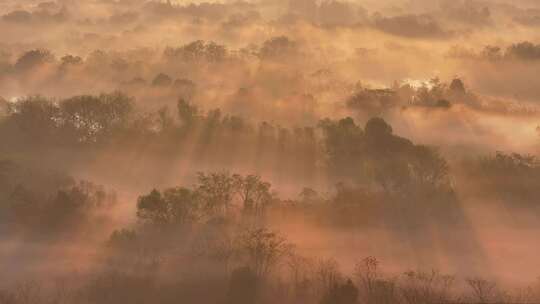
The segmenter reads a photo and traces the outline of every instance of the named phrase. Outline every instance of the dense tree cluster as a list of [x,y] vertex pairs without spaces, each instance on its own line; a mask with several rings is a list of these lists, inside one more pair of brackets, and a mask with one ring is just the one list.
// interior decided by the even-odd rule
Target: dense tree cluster
[[126,128],[133,113],[132,99],[120,93],[112,94],[103,94],[99,96],[77,96],[57,102],[40,96],[28,97],[8,105],[8,117],[2,122],[3,132],[19,132],[20,139],[26,142],[29,137],[40,143],[47,143],[51,141],[57,143],[92,143],[105,142],[112,139],[119,132]]
[[114,193],[105,190],[105,188],[86,181],[77,181],[63,174],[25,168],[11,161],[0,161],[0,228],[4,228],[15,234],[22,233],[32,236],[48,237],[68,233],[74,234],[94,216],[101,210],[106,211],[113,206],[116,200]]
[[[79,96],[57,101],[49,100],[42,97],[29,97],[10,104],[8,114],[0,125],[0,131],[17,143],[27,145],[48,145],[52,143],[80,146],[84,150],[86,145],[118,147],[123,150],[138,140],[158,143],[165,149],[186,146],[195,141],[196,157],[200,160],[213,160],[221,162],[237,157],[237,153],[253,153],[262,160],[277,156],[283,169],[292,174],[296,171],[305,174],[327,168],[337,180],[377,186],[389,194],[408,194],[422,192],[451,191],[447,163],[435,149],[421,145],[417,145],[406,139],[393,134],[392,127],[380,118],[371,118],[362,130],[351,117],[338,120],[323,119],[317,127],[289,129],[263,122],[256,126],[240,117],[223,115],[219,109],[211,110],[205,113],[198,107],[181,99],[177,105],[177,117],[172,116],[168,108],[142,115],[135,111],[131,98],[119,93],[96,96]],[[205,193],[204,188],[198,189],[199,195],[207,196],[207,200],[218,200],[223,206],[213,203],[203,208],[215,208],[221,212],[226,209],[234,188],[239,192],[245,205],[256,210],[271,198],[264,193],[268,188],[256,178],[225,178],[218,176],[200,176],[202,182],[223,184],[225,194]],[[462,88],[459,84],[453,83],[452,87]],[[245,147],[240,151],[234,150],[234,147]],[[34,138],[34,143],[29,143],[28,138]],[[223,143],[227,143],[227,149],[223,149]]]
[[447,163],[436,150],[422,145],[416,145],[406,139],[393,134],[392,127],[380,118],[370,119],[363,130],[350,118],[337,121],[325,120],[321,125],[326,134],[325,141],[330,167],[336,174],[345,173],[347,177],[365,182],[373,182],[377,184],[385,191],[389,193],[405,193],[420,190],[425,191],[451,190],[449,180]]
[[454,48],[453,54],[458,56],[475,57],[493,62],[502,61],[510,61],[514,60],[528,62],[535,61],[540,59],[540,45],[534,43],[530,41],[520,41],[522,42],[512,43],[505,48],[495,45],[487,45],[482,50],[477,53],[473,53]]
[[536,156],[516,153],[506,153],[499,151],[492,155],[484,156],[474,160],[465,160],[462,165],[464,173],[473,178],[472,184],[462,186],[471,190],[475,193],[481,193],[486,196],[498,200],[502,200],[503,205],[522,206],[529,208],[533,208],[537,207],[536,200],[540,194],[540,164]]
[[226,217],[233,214],[237,211],[247,214],[261,216],[274,199],[270,189],[271,185],[267,182],[263,181],[259,176],[251,175],[244,176],[223,172],[209,174],[199,173],[198,182],[193,189],[180,187],[167,189],[162,192],[153,189],[148,195],[140,196],[137,206],[138,210],[137,215],[141,220],[157,225],[184,225],[192,223],[200,219],[208,220],[217,217]]

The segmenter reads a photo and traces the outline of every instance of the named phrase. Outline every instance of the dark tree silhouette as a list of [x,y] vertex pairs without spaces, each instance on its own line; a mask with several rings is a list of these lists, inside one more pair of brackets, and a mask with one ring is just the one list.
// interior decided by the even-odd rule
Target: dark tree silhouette
[[198,219],[199,205],[198,195],[191,190],[186,188],[169,188],[162,193],[157,190],[153,190],[147,195],[139,197],[137,205],[137,216],[142,220],[157,225],[185,225],[193,222]]
[[19,71],[24,72],[43,65],[48,63],[52,63],[56,60],[54,56],[49,50],[43,49],[35,49],[37,50],[32,50],[25,53],[17,60],[14,66],[15,70]]

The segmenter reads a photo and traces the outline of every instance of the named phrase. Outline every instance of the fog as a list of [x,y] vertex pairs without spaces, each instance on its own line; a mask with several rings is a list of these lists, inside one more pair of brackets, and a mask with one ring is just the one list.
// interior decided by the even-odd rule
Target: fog
[[540,299],[537,231],[540,227],[540,78],[540,5],[538,1],[470,0],[355,0],[154,1],[150,0],[0,0],[0,304],[59,303],[298,303],[344,304],[363,303],[537,303]]

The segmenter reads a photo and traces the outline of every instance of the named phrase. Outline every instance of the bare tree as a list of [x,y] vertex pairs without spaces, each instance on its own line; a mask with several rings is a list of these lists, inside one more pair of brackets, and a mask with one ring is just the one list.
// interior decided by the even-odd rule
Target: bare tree
[[432,270],[431,272],[413,271],[408,271],[404,273],[404,281],[400,286],[400,294],[406,303],[414,304],[429,303],[441,303],[448,302],[449,292],[455,280],[454,276],[440,274],[438,271]]
[[296,299],[299,300],[304,298],[308,296],[311,288],[313,284],[313,280],[315,264],[313,260],[302,256],[297,253],[292,253],[288,258],[286,264],[290,273],[292,284],[293,293]]
[[272,198],[270,191],[271,184],[262,180],[260,176],[252,175],[243,176],[236,174],[233,177],[235,189],[239,196],[242,204],[243,210],[250,213],[259,214],[259,215],[263,212],[265,207],[271,202]]
[[367,303],[376,303],[387,304],[394,303],[398,300],[396,293],[396,284],[395,279],[384,279],[379,270],[379,261],[373,257],[367,257],[360,261],[355,268],[355,274],[359,281],[360,293]]
[[337,285],[340,280],[341,280],[342,276],[339,269],[339,265],[337,261],[333,259],[320,259],[316,267],[315,273],[316,279],[318,283],[320,296],[323,296],[330,291],[333,287]]
[[203,207],[208,214],[213,215],[225,215],[229,212],[235,191],[234,184],[234,180],[231,175],[227,172],[211,173],[207,174],[200,172],[198,175],[198,185],[196,190],[202,201]]
[[481,303],[486,303],[492,299],[495,295],[496,289],[496,283],[491,281],[486,280],[481,278],[467,278],[466,281],[468,285],[472,290],[474,297]]
[[247,262],[258,277],[264,277],[270,274],[274,267],[278,265],[286,255],[290,253],[293,247],[287,242],[285,238],[274,232],[272,232],[265,228],[260,228],[258,229],[251,229],[241,235],[239,240],[240,246],[240,253],[242,254],[247,258]]

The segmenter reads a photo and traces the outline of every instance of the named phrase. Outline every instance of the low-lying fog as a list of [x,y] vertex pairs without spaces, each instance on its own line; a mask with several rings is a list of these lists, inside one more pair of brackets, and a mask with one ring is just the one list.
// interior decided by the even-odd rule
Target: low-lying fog
[[540,4],[536,1],[428,0],[262,0],[246,1],[58,0],[54,1],[3,0],[0,5],[0,304],[25,303],[276,303],[350,304],[355,303],[531,303],[540,301],[539,241],[540,218],[540,90]]

